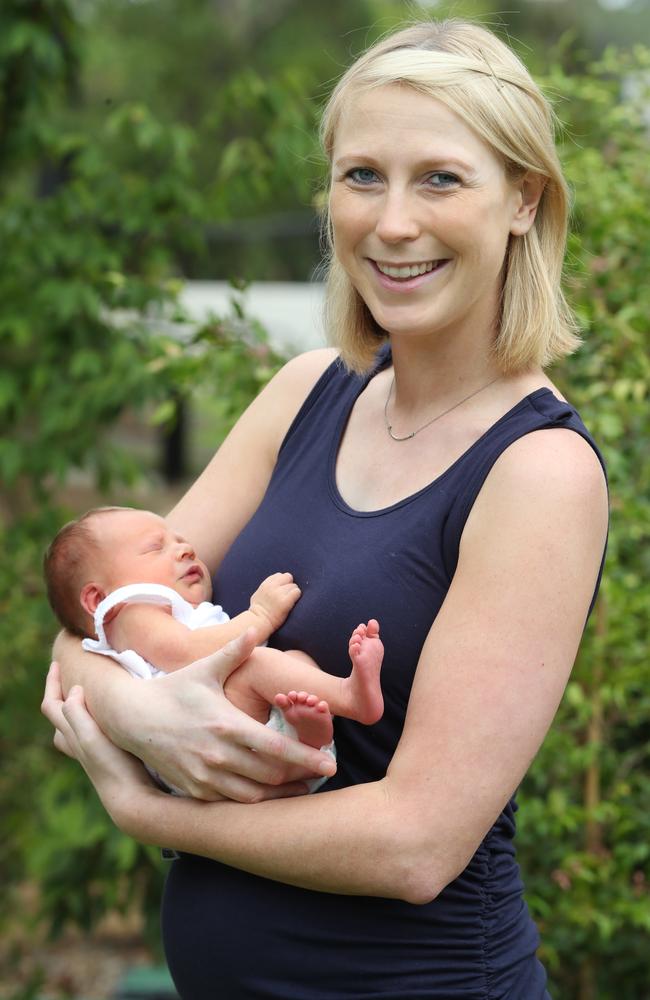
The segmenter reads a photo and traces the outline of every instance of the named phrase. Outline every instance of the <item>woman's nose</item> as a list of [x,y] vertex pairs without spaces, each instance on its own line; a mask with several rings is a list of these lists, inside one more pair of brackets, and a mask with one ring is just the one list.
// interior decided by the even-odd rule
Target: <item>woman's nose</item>
[[377,235],[384,243],[393,244],[406,240],[414,240],[420,233],[420,225],[416,216],[413,201],[406,192],[388,190],[382,200],[375,229]]

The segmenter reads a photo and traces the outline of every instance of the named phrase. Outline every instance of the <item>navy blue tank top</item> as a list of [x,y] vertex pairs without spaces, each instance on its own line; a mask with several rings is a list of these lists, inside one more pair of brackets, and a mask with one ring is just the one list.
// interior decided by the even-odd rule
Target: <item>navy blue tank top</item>
[[[399,739],[419,654],[455,572],[462,530],[475,499],[496,459],[515,439],[542,428],[569,427],[593,443],[575,410],[544,387],[530,394],[508,412],[431,484],[388,508],[369,512],[353,511],[340,496],[334,479],[337,451],[351,409],[371,376],[353,376],[335,362],[322,376],[299,411],[283,443],[271,481],[258,510],[227,553],[215,582],[215,600],[234,615],[247,609],[250,596],[265,576],[283,569],[291,571],[303,592],[300,600],[271,642],[280,649],[304,649],[326,671],[343,676],[349,673],[347,646],[350,632],[361,621],[378,618],[386,651],[381,676],[386,709],[381,720],[371,728],[342,718],[334,721],[339,770],[320,792],[383,778]],[[515,800],[508,804],[464,871],[433,902],[420,907],[399,900],[318,893],[260,878],[202,858],[184,855],[171,866],[163,904],[163,933],[168,964],[183,1000],[415,1000],[497,1000],[541,1000],[548,997],[545,973],[535,954],[539,937],[527,910],[513,848]],[[377,368],[390,364],[390,354],[384,349]]]

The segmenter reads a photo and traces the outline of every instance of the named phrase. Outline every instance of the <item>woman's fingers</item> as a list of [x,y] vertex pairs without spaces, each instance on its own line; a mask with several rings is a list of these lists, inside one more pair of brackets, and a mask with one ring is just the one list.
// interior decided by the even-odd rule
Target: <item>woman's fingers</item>
[[336,771],[336,765],[332,758],[318,750],[250,720],[254,725],[241,727],[245,730],[238,741],[261,757],[259,771],[255,775],[256,779],[262,781],[273,781],[277,779],[284,781],[293,776],[292,769],[286,765],[294,765],[302,769],[311,776],[324,776],[331,777]]
[[[193,797],[212,800],[221,796],[243,802],[257,802],[263,799],[302,794],[307,790],[302,779],[326,773],[329,777],[336,769],[332,759],[313,749],[267,729],[225,702],[223,713],[213,735],[201,749],[187,758],[188,769],[178,768],[178,760],[171,758],[157,761],[155,768],[168,783],[180,788]],[[182,750],[187,754],[188,745],[186,740]]]
[[219,708],[218,718],[197,729],[193,726],[174,748],[174,754],[147,761],[170,784],[197,798],[212,800],[221,796],[243,802],[255,802],[264,799],[305,793],[304,778],[319,775],[331,776],[337,769],[331,757],[269,729],[244,714],[223,698]]
[[[221,771],[235,774],[259,784],[276,786],[317,776],[321,776],[322,772],[317,769],[319,765],[318,761],[311,766],[292,764],[283,759],[256,752],[248,747],[233,743],[219,752],[209,752],[204,755],[205,776],[207,780],[215,780]],[[328,757],[327,777],[333,775],[336,769],[333,760]]]
[[62,693],[58,663],[53,662],[50,666],[46,679],[44,695],[41,707],[41,711],[55,729],[53,744],[56,749],[68,756],[77,759],[76,744],[73,732],[63,712],[64,703]]
[[[217,780],[211,781],[212,775],[207,775],[205,782],[193,783],[187,790],[192,797],[210,801],[215,801],[223,798],[241,803],[252,804],[270,799],[299,796],[307,793],[307,786],[302,782],[293,782],[275,785],[262,784],[223,769],[218,772]],[[219,791],[214,790],[218,782]]]
[[90,716],[85,706],[82,689],[78,687],[72,688],[67,698],[63,701],[58,665],[55,661],[50,667],[46,680],[45,691],[41,711],[55,728],[53,742],[56,749],[73,758],[81,759],[81,747],[89,743],[99,735],[102,739],[106,739]]
[[[301,743],[265,726],[241,712],[224,699],[223,711],[215,737],[211,745],[205,748],[202,757],[205,766],[216,779],[221,771],[230,772],[252,780],[258,784],[278,785],[307,777],[322,776],[331,777],[336,771],[336,765],[330,756],[306,744]],[[218,790],[227,794],[220,784]]]
[[86,707],[82,687],[74,686],[62,706],[62,714],[76,738],[79,744],[85,747],[97,741],[110,742],[93,720]]
[[195,680],[207,679],[219,681],[221,687],[233,671],[247,659],[257,644],[258,637],[254,629],[247,629],[246,631],[228,643],[220,650],[191,664],[185,669],[191,671]]
[[71,758],[76,759],[74,754],[67,741],[60,730],[56,729],[54,734],[53,743],[54,747],[60,752]]
[[59,728],[59,723],[62,716],[61,712],[63,699],[60,679],[58,663],[53,662],[50,666],[46,679],[44,695],[41,705],[41,711],[55,728]]

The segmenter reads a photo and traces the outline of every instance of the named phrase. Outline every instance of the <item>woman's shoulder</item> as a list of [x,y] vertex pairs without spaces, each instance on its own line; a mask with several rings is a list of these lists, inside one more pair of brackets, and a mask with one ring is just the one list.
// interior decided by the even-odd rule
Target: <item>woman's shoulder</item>
[[274,381],[285,389],[290,389],[298,393],[307,394],[321,376],[338,357],[338,352],[333,348],[320,348],[299,354],[287,361],[277,374]]
[[544,483],[550,486],[553,481],[565,483],[567,487],[600,483],[604,483],[603,469],[595,449],[586,438],[569,426],[543,427],[521,436],[505,449],[495,464],[495,469],[504,480],[515,480],[535,486]]
[[499,423],[505,445],[492,466],[490,478],[493,485],[506,491],[523,489],[540,490],[549,495],[553,490],[568,491],[600,491],[605,485],[603,462],[596,445],[571,402],[546,375],[540,372],[508,380],[505,407],[512,406]]
[[295,416],[318,383],[338,356],[338,352],[331,348],[323,348],[303,353],[292,358],[276,373],[258,398],[268,416],[269,411],[277,416],[281,411],[282,437]]
[[334,349],[316,349],[296,356],[287,362],[269,381],[244,413],[229,436],[225,444],[232,440],[238,448],[251,455],[255,448],[263,450],[269,462],[273,465],[282,442],[289,428],[323,375],[338,355]]
[[518,438],[505,449],[495,463],[486,483],[487,492],[497,504],[500,497],[507,505],[513,497],[541,515],[543,511],[568,511],[572,509],[582,512],[581,516],[606,520],[607,500],[607,488],[604,470],[597,452],[587,438],[570,427],[555,426],[537,429]]

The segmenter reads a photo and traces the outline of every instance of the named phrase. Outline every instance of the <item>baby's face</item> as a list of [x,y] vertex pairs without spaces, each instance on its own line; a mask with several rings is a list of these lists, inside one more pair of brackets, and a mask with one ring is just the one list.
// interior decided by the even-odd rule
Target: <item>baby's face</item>
[[148,511],[126,510],[108,512],[98,515],[93,527],[103,554],[102,581],[107,594],[121,586],[134,583],[156,583],[170,587],[191,604],[196,605],[211,598],[212,590],[210,575],[206,565],[196,557],[193,547],[181,536],[171,529],[161,517]]

